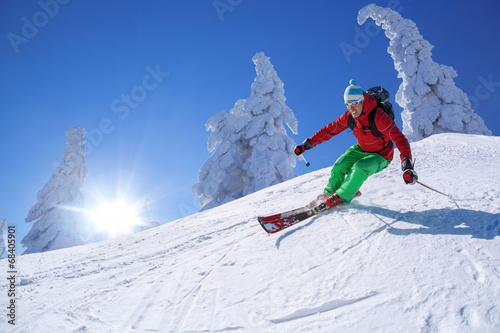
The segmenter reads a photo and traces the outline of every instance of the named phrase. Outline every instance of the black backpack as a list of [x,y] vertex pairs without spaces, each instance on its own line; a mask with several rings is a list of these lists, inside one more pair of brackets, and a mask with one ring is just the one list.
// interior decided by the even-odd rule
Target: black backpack
[[[376,98],[377,106],[381,108],[385,112],[389,115],[392,120],[395,121],[395,115],[394,110],[392,105],[389,101],[390,97],[390,94],[387,90],[380,86],[369,88],[366,93]],[[367,127],[364,126],[363,128],[371,130],[372,134],[377,137],[383,137],[383,135],[377,128],[375,122],[375,116],[376,112],[371,112],[369,115],[369,126]],[[351,130],[356,126],[352,115],[349,115],[348,126]]]

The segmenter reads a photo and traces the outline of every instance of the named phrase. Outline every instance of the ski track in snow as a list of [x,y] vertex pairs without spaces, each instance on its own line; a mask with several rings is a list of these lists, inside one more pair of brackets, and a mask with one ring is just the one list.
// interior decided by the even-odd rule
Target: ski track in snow
[[281,318],[271,320],[272,323],[280,323],[299,319],[314,315],[320,313],[331,311],[340,307],[346,306],[350,304],[356,303],[373,296],[377,294],[373,292],[373,294],[362,297],[355,299],[345,299],[332,300],[325,303],[317,307],[311,308],[306,308],[300,309],[291,314]]
[[256,215],[275,213],[300,206],[315,198],[328,178],[329,169],[320,170],[277,185],[232,202],[141,233],[104,242],[62,250],[18,257],[18,324],[13,327],[0,317],[0,331],[13,332],[328,332],[336,331],[361,332],[500,332],[500,227],[500,180],[496,176],[500,145],[500,138],[444,134],[412,144],[417,163],[416,169],[422,182],[454,195],[460,209],[448,198],[418,186],[407,186],[402,182],[397,153],[389,168],[369,179],[362,187],[363,195],[347,206],[327,212],[269,237],[258,224]]

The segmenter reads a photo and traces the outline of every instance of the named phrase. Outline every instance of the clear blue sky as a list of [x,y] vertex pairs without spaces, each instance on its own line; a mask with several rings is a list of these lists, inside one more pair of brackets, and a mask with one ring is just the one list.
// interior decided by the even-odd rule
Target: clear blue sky
[[[125,0],[96,1],[66,0],[57,6],[55,0],[0,1],[0,101],[2,132],[0,141],[1,163],[0,217],[6,217],[9,225],[17,225],[19,241],[32,225],[23,222],[39,191],[48,180],[65,149],[65,130],[80,125],[93,134],[87,161],[89,171],[84,192],[90,204],[97,193],[112,200],[119,191],[132,201],[149,198],[153,219],[166,223],[196,211],[196,198],[189,190],[197,180],[199,170],[210,154],[205,146],[210,132],[205,132],[205,123],[209,117],[223,110],[229,111],[237,100],[248,97],[256,73],[251,58],[256,52],[265,52],[285,85],[285,96],[299,123],[299,136],[290,135],[299,143],[344,112],[342,94],[350,79],[354,77],[365,90],[374,85],[383,85],[395,95],[400,83],[391,58],[386,50],[389,43],[381,29],[362,43],[355,37],[366,28],[357,24],[357,11],[372,1],[220,0],[232,9],[218,13],[212,0],[139,1]],[[500,135],[500,49],[498,13],[500,9],[498,1],[439,1],[381,0],[376,5],[391,7],[415,22],[424,38],[434,45],[433,61],[453,67],[460,75],[454,82],[468,95],[476,98],[475,109],[495,135]],[[300,174],[330,166],[343,151],[355,141],[351,134],[343,134],[307,153],[309,168],[299,161],[295,172]],[[343,42],[359,48],[359,52],[346,57],[339,47]],[[484,79],[494,81],[497,86],[484,87]],[[401,126],[400,110],[397,106],[397,123]],[[137,100],[126,99],[133,94]]]

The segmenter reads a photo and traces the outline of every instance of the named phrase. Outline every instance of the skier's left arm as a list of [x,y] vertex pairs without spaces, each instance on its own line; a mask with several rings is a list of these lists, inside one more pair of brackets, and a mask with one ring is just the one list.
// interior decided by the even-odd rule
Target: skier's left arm
[[383,112],[378,112],[376,121],[377,125],[377,128],[380,128],[385,137],[389,138],[393,142],[395,143],[397,147],[400,152],[401,166],[403,173],[403,178],[406,184],[412,185],[416,183],[418,179],[418,175],[414,170],[414,164],[412,159],[412,155],[410,145],[407,139],[401,132],[394,122],[388,115]]

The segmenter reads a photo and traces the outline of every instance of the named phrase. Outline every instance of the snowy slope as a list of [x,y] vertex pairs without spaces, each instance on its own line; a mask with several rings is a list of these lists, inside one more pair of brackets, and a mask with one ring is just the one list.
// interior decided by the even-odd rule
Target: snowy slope
[[500,138],[457,134],[440,134],[412,144],[420,180],[445,192],[453,193],[460,209],[449,199],[419,186],[408,186],[403,183],[398,159],[387,169],[367,181],[362,188],[364,195],[338,211],[331,211],[272,236],[268,236],[257,223],[255,216],[297,207],[312,199],[321,191],[329,172],[326,168],[260,191],[225,205],[134,235],[91,245],[20,257],[18,263],[20,272],[17,326],[13,328],[1,315],[0,331],[25,332],[392,332],[498,332],[500,328],[500,203],[500,180],[497,169],[500,156]]

